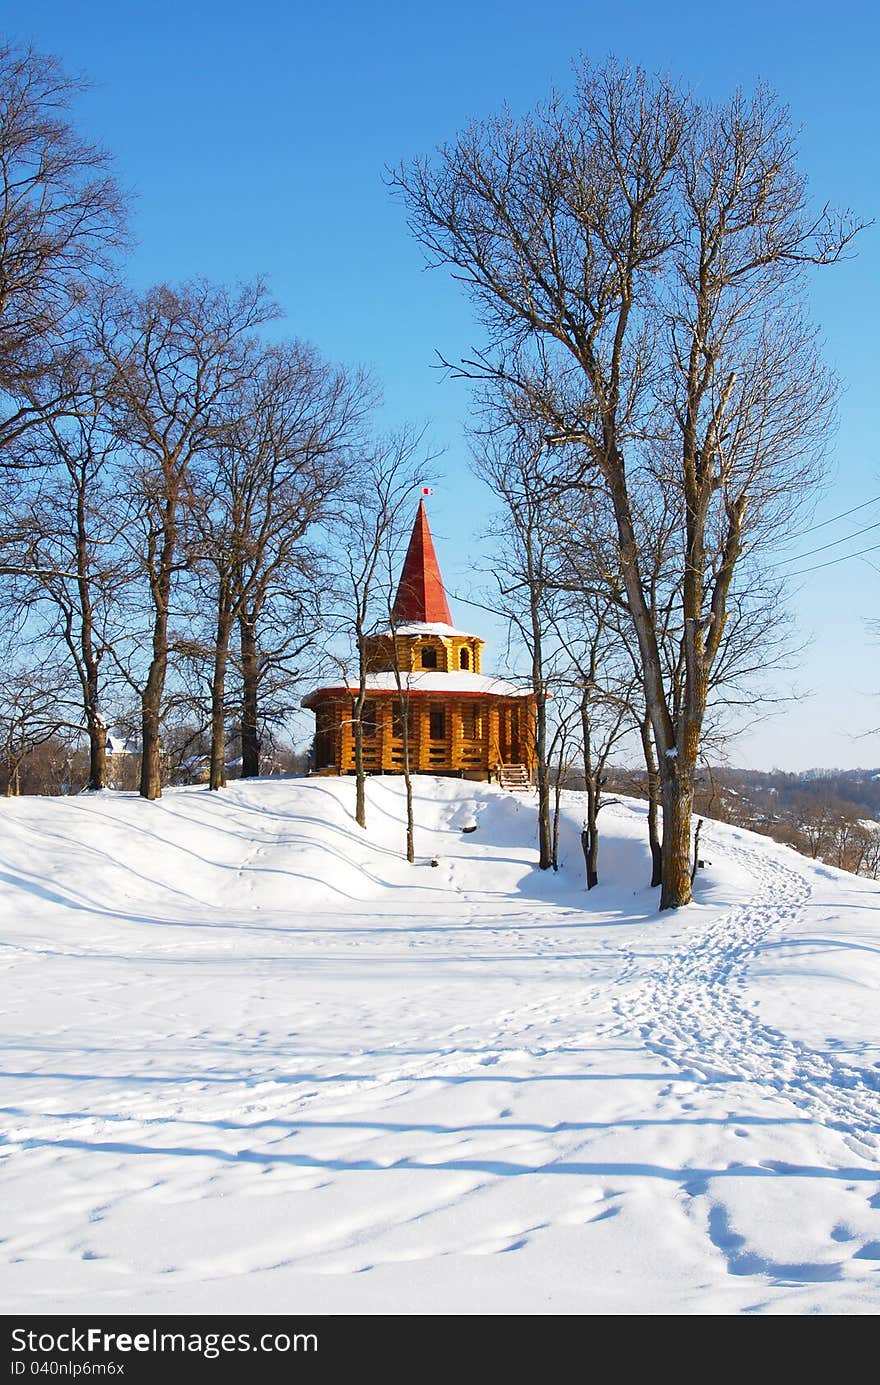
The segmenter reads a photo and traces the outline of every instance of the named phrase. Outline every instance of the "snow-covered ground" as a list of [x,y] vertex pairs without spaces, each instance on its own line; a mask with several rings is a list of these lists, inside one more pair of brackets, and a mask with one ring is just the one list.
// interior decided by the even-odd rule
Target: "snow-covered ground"
[[658,917],[646,879],[643,808],[627,801],[603,811],[602,886],[583,892],[578,795],[566,796],[562,870],[554,877],[534,869],[534,802],[487,786],[427,778],[416,781],[419,865],[402,861],[402,782],[370,780],[368,833],[352,825],[353,782],[328,779],[236,783],[224,794],[180,789],[151,804],[129,795],[7,801],[0,808],[0,906],[3,910],[2,1296],[5,1312],[704,1313],[871,1313],[880,1310],[880,1052],[876,1023],[880,964],[880,889],[732,828],[707,826],[697,906]]

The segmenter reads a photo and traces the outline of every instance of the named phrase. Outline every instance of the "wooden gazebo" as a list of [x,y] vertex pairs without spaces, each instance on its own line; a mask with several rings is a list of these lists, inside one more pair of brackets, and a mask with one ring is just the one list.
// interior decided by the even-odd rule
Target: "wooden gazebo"
[[[403,766],[403,725],[407,717],[410,768],[414,772],[526,782],[532,777],[535,703],[531,690],[482,674],[483,639],[454,627],[424,507],[421,500],[400,578],[389,629],[366,639],[367,683],[362,719],[364,767],[370,773],[401,773]],[[338,685],[318,688],[302,700],[316,715],[313,767],[316,772],[354,772],[353,704],[359,688],[356,680]],[[403,691],[398,691],[394,649]]]

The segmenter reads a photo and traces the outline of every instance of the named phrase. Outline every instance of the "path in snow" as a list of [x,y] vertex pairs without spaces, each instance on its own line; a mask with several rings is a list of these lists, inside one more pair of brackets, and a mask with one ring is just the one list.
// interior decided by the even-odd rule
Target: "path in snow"
[[[862,1158],[877,1158],[880,1148],[877,1135],[880,1077],[875,1069],[859,1068],[813,1050],[765,1024],[742,999],[747,969],[766,940],[797,919],[812,890],[805,875],[780,863],[767,848],[724,845],[716,837],[715,847],[741,863],[758,887],[753,898],[691,934],[683,945],[660,959],[636,994],[614,1004],[623,1032],[635,1025],[648,1048],[702,1079],[749,1081],[784,1095],[811,1118],[844,1133],[850,1148]],[[712,846],[712,834],[707,832],[706,844]]]

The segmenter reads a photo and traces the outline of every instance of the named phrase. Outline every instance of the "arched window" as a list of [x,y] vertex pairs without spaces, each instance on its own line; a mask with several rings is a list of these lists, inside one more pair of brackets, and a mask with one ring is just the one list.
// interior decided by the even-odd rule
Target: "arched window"
[[459,657],[459,661],[460,669],[465,670],[469,670],[470,666],[470,655],[467,648],[462,648]]
[[426,645],[421,649],[421,667],[424,669],[437,669],[438,665],[438,654],[436,646]]

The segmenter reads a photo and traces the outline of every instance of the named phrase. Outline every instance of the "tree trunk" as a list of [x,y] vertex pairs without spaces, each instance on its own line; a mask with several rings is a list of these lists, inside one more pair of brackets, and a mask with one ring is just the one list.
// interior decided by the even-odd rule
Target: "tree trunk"
[[142,758],[140,784],[140,795],[150,800],[160,799],[161,792],[160,720],[168,658],[168,630],[169,608],[177,543],[177,516],[179,477],[169,484],[162,510],[162,530],[161,556],[157,567],[150,567],[150,582],[154,611],[152,658],[142,696]]
[[255,612],[243,612],[239,618],[243,688],[241,720],[242,778],[258,777],[260,772],[260,749],[258,715],[259,665],[255,631],[256,621]]
[[561,807],[561,787],[562,767],[560,763],[554,788],[554,803],[552,825],[551,852],[551,863],[554,871],[558,871],[559,827]]
[[546,758],[546,710],[543,697],[538,697],[536,719],[537,724],[536,745],[536,779],[538,799],[539,868],[546,871],[553,863],[550,814],[551,790],[549,768]]
[[5,797],[13,797],[18,796],[20,787],[19,772],[19,766],[14,759],[11,736],[5,748],[6,786],[5,791]]
[[359,709],[355,703],[355,712],[353,720],[353,725],[356,790],[355,821],[362,829],[366,829],[365,780],[365,776],[363,760],[363,738],[362,705]]
[[107,780],[106,761],[106,744],[107,730],[102,718],[92,707],[87,706],[86,711],[89,746],[90,769],[87,787],[88,791],[99,791],[105,788]]
[[[86,485],[81,475],[71,472],[77,484],[76,515],[76,547],[77,581],[80,611],[79,668],[81,678],[86,722],[89,739],[90,770],[87,787],[88,791],[100,791],[106,787],[106,739],[107,729],[99,710],[99,661],[95,654],[93,634],[94,620],[90,579],[91,574],[86,506]],[[72,647],[74,638],[71,630],[69,643]]]
[[593,889],[598,883],[598,804],[599,790],[598,781],[599,771],[593,766],[592,742],[589,699],[591,690],[585,686],[581,701],[581,716],[585,785],[587,800],[587,811],[582,843],[585,858],[587,890]]
[[355,817],[356,822],[362,829],[366,829],[366,810],[365,773],[363,759],[363,710],[366,699],[366,686],[367,670],[363,626],[359,615],[356,633],[357,637],[359,664],[359,679],[358,692],[353,704],[353,725],[355,760],[356,794]]
[[226,787],[226,729],[225,706],[225,682],[228,659],[228,649],[231,630],[231,620],[222,615],[218,619],[211,691],[211,734],[209,787],[213,792]]
[[412,781],[410,761],[410,704],[408,694],[404,696],[396,635],[392,633],[392,639],[394,672],[398,696],[398,704],[401,721],[401,736],[402,764],[405,786],[406,816],[406,858],[409,864],[415,863],[414,829],[414,815]]
[[[396,671],[401,710],[402,752],[406,802],[406,855],[408,863],[413,864],[415,860],[414,837],[414,816],[412,782],[410,766],[409,715],[409,702],[402,697],[399,664]],[[394,639],[395,660],[397,664],[396,639]]]
[[587,878],[588,890],[599,884],[598,867],[599,834],[597,818],[595,816],[589,825],[588,834]]
[[414,816],[412,782],[408,760],[408,754],[404,753],[404,774],[406,798],[406,811],[407,815],[406,828],[406,860],[412,865],[415,861],[414,838]]
[[150,801],[161,798],[160,720],[162,697],[167,659],[161,656],[153,659],[142,697],[142,760],[140,782],[140,795]]
[[536,699],[536,729],[535,748],[538,803],[539,868],[544,871],[554,865],[550,808],[551,792],[547,750],[546,702],[543,674],[543,663],[541,629],[541,614],[534,580],[530,580],[530,601],[532,632],[532,684]]
[[649,843],[652,863],[651,887],[659,887],[662,882],[662,850],[659,827],[660,794],[659,777],[651,732],[650,718],[646,715],[640,723],[640,732],[647,777],[648,811],[647,819]]
[[[167,630],[168,612],[168,580],[163,578],[157,588],[154,598],[156,609],[153,633],[153,655],[142,697],[142,758],[140,784],[140,795],[152,801],[161,797],[160,722],[168,654]],[[170,561],[164,570],[170,569]]]
[[586,872],[586,881],[588,891],[599,884],[598,868],[599,833],[598,826],[597,792],[593,780],[587,782],[587,812],[582,844],[584,848]]
[[661,788],[663,817],[661,910],[680,907],[691,902],[691,823],[693,799],[693,777],[685,770],[684,774],[668,770]]

